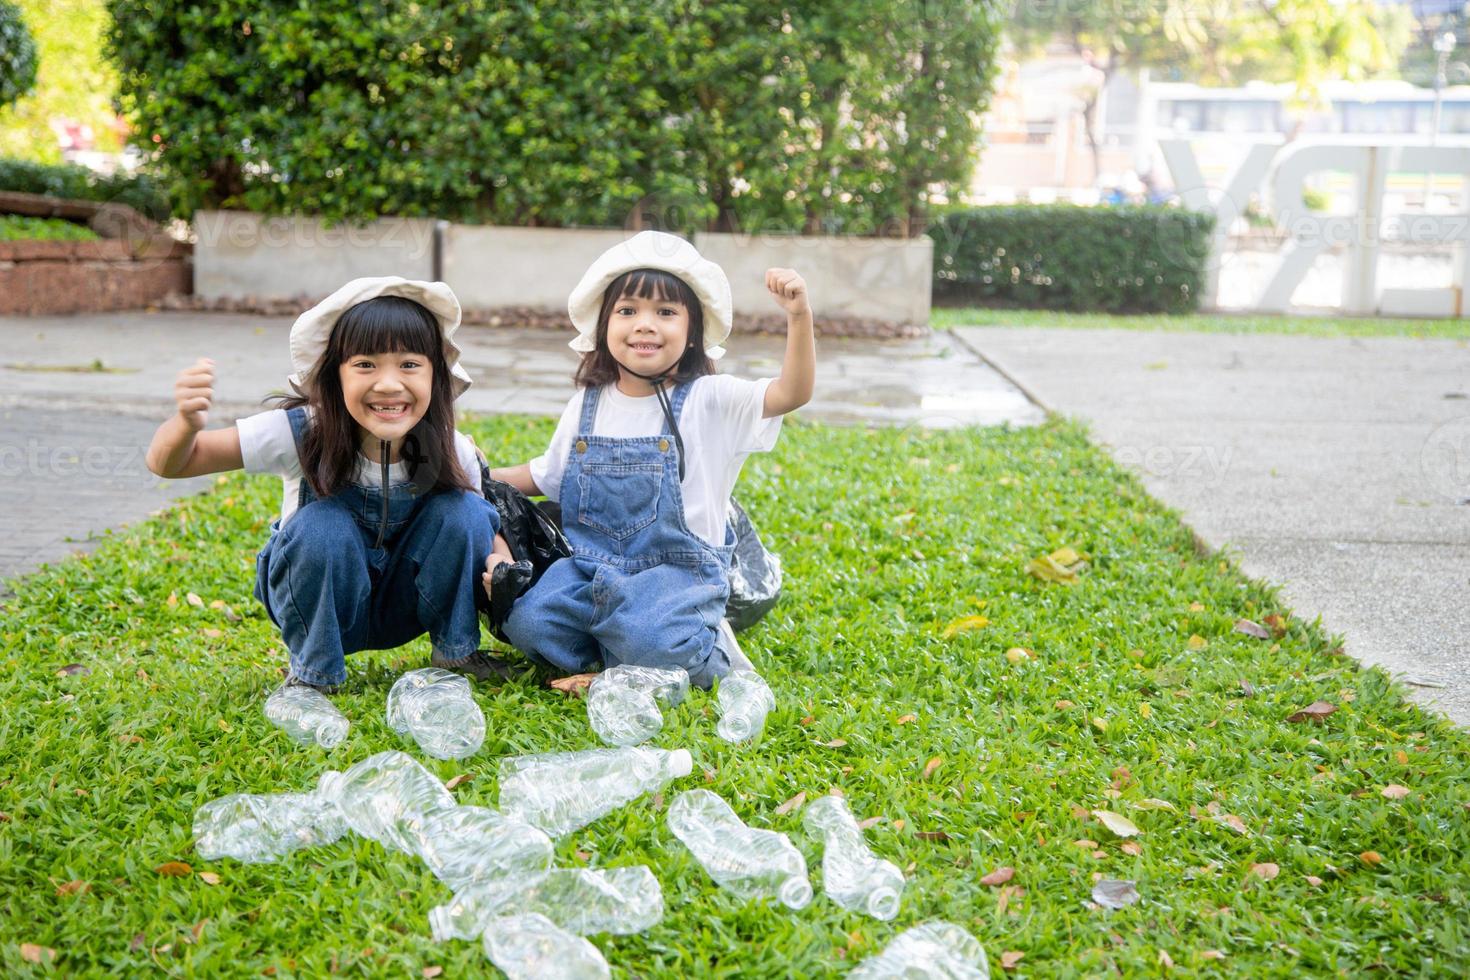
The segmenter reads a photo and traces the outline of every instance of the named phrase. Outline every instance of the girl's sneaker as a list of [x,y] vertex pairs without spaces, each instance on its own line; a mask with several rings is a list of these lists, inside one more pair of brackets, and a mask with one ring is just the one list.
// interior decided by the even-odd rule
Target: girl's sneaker
[[489,656],[485,651],[476,651],[466,658],[455,661],[450,660],[437,650],[432,652],[430,665],[472,677],[480,681],[505,680],[513,678],[518,672],[517,667],[512,663]]

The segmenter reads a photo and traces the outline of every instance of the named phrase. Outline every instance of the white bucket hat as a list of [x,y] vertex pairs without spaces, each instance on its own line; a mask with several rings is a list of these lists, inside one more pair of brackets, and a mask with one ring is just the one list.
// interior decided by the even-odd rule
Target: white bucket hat
[[418,303],[430,311],[438,321],[443,342],[443,356],[450,370],[453,395],[456,399],[472,385],[472,380],[459,362],[462,352],[452,339],[461,322],[461,307],[453,292],[445,283],[408,280],[397,276],[353,279],[298,317],[291,330],[289,343],[293,372],[287,379],[298,394],[308,396],[314,381],[312,373],[325,350],[332,330],[341,316],[351,307],[371,299],[388,296],[402,297]]
[[639,269],[654,269],[675,275],[689,285],[702,305],[705,354],[716,361],[726,353],[722,344],[730,334],[732,321],[732,296],[728,279],[719,265],[701,256],[691,243],[675,235],[656,231],[643,231],[606,251],[592,264],[570,295],[567,311],[579,335],[568,343],[573,350],[584,353],[594,352],[598,316],[606,288],[622,274]]

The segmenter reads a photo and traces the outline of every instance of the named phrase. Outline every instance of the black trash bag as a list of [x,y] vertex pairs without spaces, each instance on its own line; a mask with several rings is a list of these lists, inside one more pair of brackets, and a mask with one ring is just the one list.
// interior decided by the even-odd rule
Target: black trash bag
[[765,547],[749,517],[739,503],[732,498],[727,516],[728,523],[735,533],[735,547],[730,570],[730,594],[726,609],[726,617],[735,631],[743,631],[756,623],[779,602],[783,580],[780,558]]
[[495,506],[500,518],[500,535],[507,541],[514,562],[498,564],[492,572],[490,599],[486,599],[483,589],[476,590],[479,608],[486,616],[493,634],[502,641],[509,642],[502,629],[514,603],[555,561],[571,555],[571,547],[557,524],[516,488],[491,478],[487,467],[481,466],[482,494]]

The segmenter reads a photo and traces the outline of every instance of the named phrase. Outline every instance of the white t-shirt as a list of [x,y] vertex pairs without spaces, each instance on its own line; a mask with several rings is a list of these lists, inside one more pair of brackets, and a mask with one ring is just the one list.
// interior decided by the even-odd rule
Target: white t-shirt
[[[765,393],[773,379],[749,381],[725,375],[707,375],[693,381],[678,418],[680,434],[686,449],[685,474],[681,486],[686,522],[691,531],[712,545],[724,545],[729,499],[747,455],[772,450],[779,436],[782,417],[762,418]],[[620,438],[660,435],[665,420],[656,395],[632,397],[619,392],[614,384],[600,389],[592,435]],[[565,408],[546,453],[530,461],[530,473],[537,487],[549,498],[558,501],[568,458],[578,432],[586,388],[577,391]]]
[[[273,409],[237,421],[244,470],[250,473],[273,473],[283,476],[283,496],[280,522],[283,526],[298,507],[300,481],[303,476],[300,459],[285,409]],[[479,464],[475,446],[468,436],[455,431],[456,454],[462,468],[472,482],[478,482]],[[381,487],[381,465],[358,453],[356,472],[350,482],[365,487]],[[411,482],[406,463],[390,463],[388,482],[392,485]]]

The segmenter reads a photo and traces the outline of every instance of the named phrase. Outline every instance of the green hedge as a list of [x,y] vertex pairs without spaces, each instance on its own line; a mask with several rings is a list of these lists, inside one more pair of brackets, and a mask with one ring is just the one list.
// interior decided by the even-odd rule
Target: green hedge
[[967,181],[992,81],[1003,16],[1001,0],[583,0],[498,0],[411,3],[322,0],[107,0],[114,21],[108,42],[124,105],[137,125],[133,141],[167,174],[183,208],[222,207],[362,220],[389,214],[519,225],[621,225],[637,214],[642,225],[678,229],[918,234],[924,227],[931,188]]
[[13,215],[0,215],[0,241],[24,241],[33,240],[56,241],[95,241],[100,237],[88,227],[61,219],[52,219]]
[[149,176],[120,174],[102,175],[81,166],[69,164],[44,164],[28,161],[0,158],[0,191],[11,191],[90,201],[126,204],[155,221],[167,220],[170,213],[169,201],[160,184]]
[[935,302],[1119,313],[1182,313],[1197,309],[1209,254],[1213,216],[1176,208],[1155,206],[1082,207],[1069,204],[956,208],[943,213],[928,230],[935,243]]

